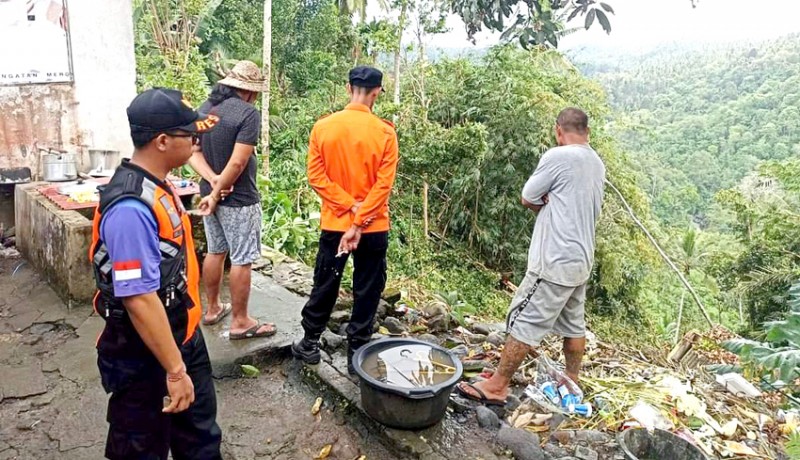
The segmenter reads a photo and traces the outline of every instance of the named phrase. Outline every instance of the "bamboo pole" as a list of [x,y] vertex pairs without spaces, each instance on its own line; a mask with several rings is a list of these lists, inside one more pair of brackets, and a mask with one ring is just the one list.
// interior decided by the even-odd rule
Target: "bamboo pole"
[[634,222],[643,232],[654,247],[667,264],[677,275],[682,283],[690,293],[710,327],[715,326],[702,302],[699,296],[686,279],[683,274],[676,266],[643,224],[636,216],[634,212],[621,193],[610,181],[605,180],[605,184],[609,186],[615,193]]
[[266,82],[267,88],[262,97],[261,130],[262,160],[262,173],[268,180],[270,171],[270,119],[269,114],[271,86],[271,61],[272,39],[272,0],[264,0],[264,14],[263,57],[263,76]]
[[428,199],[428,195],[429,185],[426,180],[423,183],[423,226],[425,239],[428,240],[429,238],[429,222]]
[[679,307],[679,315],[678,313],[676,332],[675,334],[674,343],[677,344],[680,338],[680,331],[681,325],[684,306],[685,294],[686,290],[681,290],[681,297]]

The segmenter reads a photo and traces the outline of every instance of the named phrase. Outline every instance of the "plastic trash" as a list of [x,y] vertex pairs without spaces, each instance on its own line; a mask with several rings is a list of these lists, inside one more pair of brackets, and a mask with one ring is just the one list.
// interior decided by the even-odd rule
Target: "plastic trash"
[[650,432],[655,429],[660,429],[668,431],[672,431],[675,427],[672,422],[661,414],[657,409],[641,400],[629,411],[629,415]]
[[540,355],[537,361],[537,373],[535,381],[526,388],[525,394],[541,407],[552,413],[558,413],[568,415],[576,415],[589,418],[593,412],[592,405],[583,402],[584,394],[575,382],[570,379],[561,367],[544,355]]
[[761,396],[762,394],[757,388],[744,378],[741,374],[735,373],[728,373],[715,376],[716,381],[734,395],[747,397],[748,398],[756,398]]

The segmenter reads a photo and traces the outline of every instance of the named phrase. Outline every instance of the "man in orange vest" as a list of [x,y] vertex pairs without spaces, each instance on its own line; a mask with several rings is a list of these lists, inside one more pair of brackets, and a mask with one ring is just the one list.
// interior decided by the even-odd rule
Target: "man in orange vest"
[[198,326],[202,313],[199,294],[199,267],[195,254],[190,221],[172,185],[167,179],[170,170],[184,165],[190,158],[198,133],[212,129],[219,119],[211,116],[203,120],[183,98],[179,91],[159,88],[146,91],[136,97],[127,110],[135,150],[130,161],[124,160],[106,186],[100,187],[100,202],[95,214],[90,259],[93,265],[98,291],[94,303],[95,311],[107,321],[97,343],[99,369],[104,389],[111,394],[107,416],[110,425],[105,456],[110,459],[167,459],[170,450],[174,459],[220,459],[221,430],[216,422],[216,400],[209,358],[202,334]]
[[302,313],[303,339],[292,345],[293,355],[307,363],[319,363],[319,339],[332,313],[349,253],[354,255],[353,289],[354,305],[347,330],[348,342],[348,371],[353,374],[352,358],[355,351],[370,340],[376,310],[386,282],[386,258],[390,225],[388,201],[395,178],[398,159],[398,142],[393,124],[374,115],[371,108],[382,91],[382,73],[376,69],[362,66],[351,69],[347,88],[351,102],[342,110],[320,120],[314,125],[310,138],[307,171],[310,184],[322,199],[320,240],[314,275],[314,286]]

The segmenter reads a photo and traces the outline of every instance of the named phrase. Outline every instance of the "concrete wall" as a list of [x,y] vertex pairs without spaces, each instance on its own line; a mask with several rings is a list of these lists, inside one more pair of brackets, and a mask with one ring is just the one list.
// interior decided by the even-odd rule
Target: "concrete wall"
[[132,151],[125,109],[135,95],[135,60],[131,0],[98,1],[94,0],[68,0],[69,21],[74,82],[70,83],[0,87],[0,168],[30,167],[35,177],[41,177],[40,158],[36,147],[57,147],[79,155],[79,170],[87,172],[90,168],[88,149],[118,150],[126,157]]
[[89,304],[95,292],[95,284],[88,255],[92,234],[92,222],[79,212],[62,210],[36,190],[45,183],[17,184],[15,193],[16,246],[25,258],[47,281],[57,294],[69,304],[73,302]]

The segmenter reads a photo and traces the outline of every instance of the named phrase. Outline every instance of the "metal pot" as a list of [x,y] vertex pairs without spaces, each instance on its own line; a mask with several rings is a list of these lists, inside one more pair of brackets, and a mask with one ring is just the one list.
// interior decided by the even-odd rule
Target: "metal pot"
[[[368,344],[360,348],[353,358],[353,364],[360,381],[360,389],[362,406],[366,413],[380,423],[389,427],[408,430],[415,430],[429,427],[439,422],[445,415],[451,392],[463,374],[463,367],[459,359],[450,355],[447,349],[421,341],[412,339],[382,339]],[[445,365],[454,369],[453,373],[440,383],[427,386],[412,386],[411,388],[394,385],[386,381],[380,381],[365,371],[363,365],[367,357],[398,347],[417,347],[422,346],[439,351],[438,355],[447,361]],[[385,365],[391,368],[391,362]]]
[[48,153],[42,155],[42,160],[43,180],[50,182],[59,182],[75,180],[77,177],[77,160],[75,154],[63,153]]
[[655,429],[652,433],[643,428],[632,428],[621,432],[617,436],[617,440],[627,459],[631,460],[650,459],[693,460],[708,460],[701,450],[684,439],[670,432],[659,429]]

